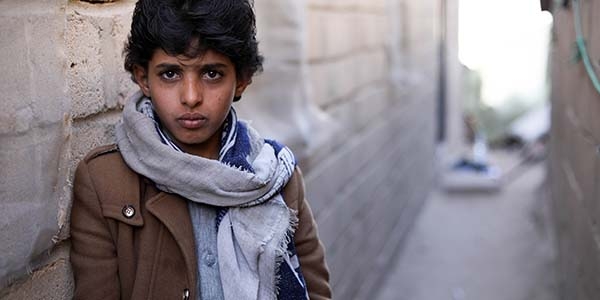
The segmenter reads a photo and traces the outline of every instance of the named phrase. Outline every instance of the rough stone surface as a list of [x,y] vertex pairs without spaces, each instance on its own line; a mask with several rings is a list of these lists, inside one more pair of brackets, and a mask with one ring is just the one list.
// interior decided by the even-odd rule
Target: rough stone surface
[[0,88],[3,92],[3,111],[0,115],[0,162],[1,167],[0,197],[2,201],[0,205],[0,237],[4,242],[0,244],[0,250],[3,254],[0,260],[0,286],[4,286],[8,280],[17,276],[29,265],[30,261],[52,246],[52,238],[58,230],[57,216],[60,197],[57,186],[64,183],[59,170],[62,165],[60,158],[64,141],[64,114],[68,107],[68,102],[64,92],[66,88],[64,70],[65,57],[62,45],[53,42],[62,38],[65,23],[62,3],[48,1],[28,11],[19,11],[14,8],[19,5],[9,1],[0,5],[0,26],[12,30],[1,30],[0,63],[3,67],[0,83]]
[[72,271],[69,262],[69,244],[61,244],[56,247],[43,262],[44,266],[34,271],[26,278],[13,284],[11,287],[0,291],[0,299],[7,300],[19,300],[23,299],[40,300],[55,300],[72,299],[74,288],[72,278]]
[[0,263],[0,276],[3,280],[13,273],[22,269],[34,258],[52,245],[51,241],[58,228],[57,214],[58,210],[58,195],[55,185],[61,182],[58,171],[59,165],[59,155],[63,139],[60,133],[62,126],[58,125],[43,129],[37,129],[22,137],[3,138],[3,146],[0,152],[0,159],[2,166],[0,173],[4,179],[0,185],[0,196],[3,200],[0,206],[0,238],[4,241],[0,247],[3,254]]
[[130,80],[130,76],[123,68],[123,58],[122,54],[131,22],[131,13],[133,6],[130,0],[123,3],[115,4],[107,8],[99,7],[83,4],[69,6],[67,12],[67,31],[65,40],[69,59],[69,67],[67,72],[69,87],[69,95],[72,100],[72,109],[71,113],[74,118],[79,118],[121,107],[126,97],[136,89],[136,85]]

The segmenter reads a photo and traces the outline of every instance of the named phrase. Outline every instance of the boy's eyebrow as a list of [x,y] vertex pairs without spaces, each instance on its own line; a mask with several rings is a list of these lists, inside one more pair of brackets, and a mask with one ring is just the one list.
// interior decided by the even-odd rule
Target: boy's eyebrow
[[203,70],[210,69],[223,68],[227,68],[227,65],[223,63],[210,63],[208,64],[201,65]]
[[169,63],[161,63],[157,65],[156,64],[155,68],[164,69],[168,69],[179,68],[181,67],[177,64]]
[[[223,68],[227,68],[227,65],[224,63],[217,62],[215,63],[210,63],[201,65],[201,69],[203,70],[212,69]],[[157,65],[156,64],[155,68],[160,69],[181,69],[181,65],[173,63],[161,63]]]

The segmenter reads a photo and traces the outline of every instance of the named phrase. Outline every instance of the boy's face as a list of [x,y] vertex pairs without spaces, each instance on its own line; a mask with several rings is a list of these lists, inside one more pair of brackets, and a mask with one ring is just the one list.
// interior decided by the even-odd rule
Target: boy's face
[[161,49],[156,49],[146,69],[140,66],[134,66],[134,76],[143,93],[150,98],[163,125],[180,148],[188,153],[208,158],[217,159],[220,148],[221,128],[232,104],[234,96],[240,96],[249,82],[238,82],[234,65],[228,57],[212,50],[209,50],[194,58],[189,58],[182,55],[178,56],[170,56]]

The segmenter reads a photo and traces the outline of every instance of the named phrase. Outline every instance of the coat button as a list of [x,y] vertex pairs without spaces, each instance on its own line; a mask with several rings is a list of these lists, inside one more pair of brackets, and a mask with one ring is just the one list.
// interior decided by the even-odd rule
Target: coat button
[[206,251],[204,254],[204,257],[203,257],[205,265],[209,267],[212,267],[216,262],[216,258],[214,254],[210,251]]
[[133,217],[135,214],[135,208],[131,205],[125,205],[122,210],[122,214],[127,218],[129,219]]
[[190,294],[189,288],[188,290],[187,288],[183,290],[183,295],[182,299],[185,300],[189,300]]

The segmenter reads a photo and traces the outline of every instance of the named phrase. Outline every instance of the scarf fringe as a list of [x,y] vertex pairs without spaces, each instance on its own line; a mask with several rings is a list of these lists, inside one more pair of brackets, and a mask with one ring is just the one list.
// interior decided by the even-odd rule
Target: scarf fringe
[[[299,222],[298,211],[288,207],[289,219],[287,231],[285,235],[285,238],[281,240],[277,250],[278,254],[275,260],[275,280],[274,284],[275,288],[275,298],[276,300],[280,293],[280,284],[281,279],[280,270],[281,264],[285,262],[285,257],[290,255],[288,245],[293,241],[293,237],[298,226]],[[292,266],[289,267],[295,272]]]

